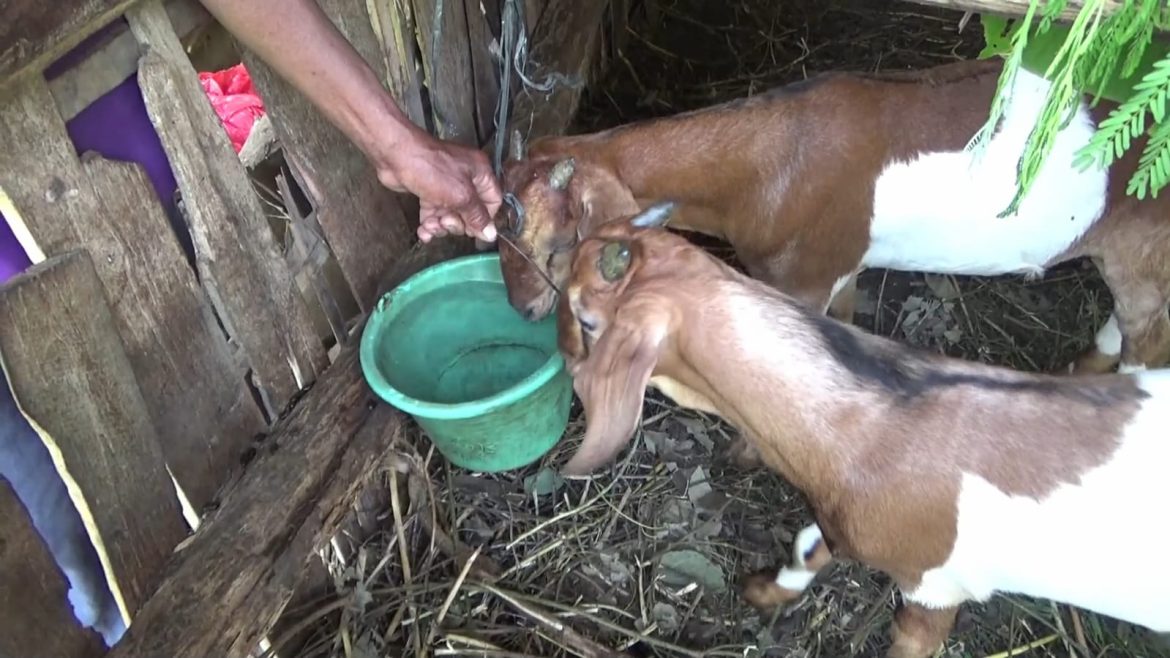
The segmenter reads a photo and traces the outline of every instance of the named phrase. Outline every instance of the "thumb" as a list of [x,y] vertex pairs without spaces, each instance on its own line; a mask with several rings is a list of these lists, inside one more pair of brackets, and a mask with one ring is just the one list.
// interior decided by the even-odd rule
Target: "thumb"
[[502,203],[502,192],[499,182],[490,167],[485,163],[483,167],[478,168],[472,179],[478,197],[485,207],[489,219],[494,217]]
[[482,239],[489,242],[494,241],[496,237],[496,229],[490,215],[478,198],[473,198],[469,205],[462,214],[462,218],[465,225],[469,230],[468,233],[473,233]]

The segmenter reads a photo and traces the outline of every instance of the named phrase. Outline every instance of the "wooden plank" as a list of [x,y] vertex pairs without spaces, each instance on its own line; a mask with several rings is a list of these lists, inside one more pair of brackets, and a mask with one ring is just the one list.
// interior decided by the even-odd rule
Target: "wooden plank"
[[[367,312],[376,300],[376,285],[379,278],[413,242],[417,219],[417,200],[408,195],[395,193],[381,184],[372,165],[360,150],[321,115],[310,102],[250,51],[245,49],[244,60],[272,118],[275,130],[301,187],[312,200],[318,221],[361,309]],[[374,34],[364,2],[353,0],[318,0],[324,12],[363,57],[385,79],[384,54]]]
[[[258,453],[241,477],[227,489],[221,506],[173,557],[166,577],[108,658],[134,658],[150,656],[243,658],[270,631],[303,575],[312,553],[329,541],[350,511],[358,495],[376,469],[385,467],[396,442],[403,437],[404,414],[374,398],[362,374],[355,340],[260,443]],[[437,241],[411,251],[383,277],[377,292],[383,293],[425,267],[471,248],[470,241]]]
[[575,86],[558,83],[550,92],[544,93],[525,87],[515,96],[508,131],[519,130],[526,141],[545,135],[561,133],[571,122],[578,105],[587,75],[597,54],[602,22],[608,6],[607,2],[581,2],[577,0],[549,0],[529,48],[529,61],[535,64],[527,74],[530,80],[541,81],[553,72],[582,82]]
[[[355,345],[347,350],[293,411],[278,423],[264,444],[270,446],[231,489],[217,515],[205,522],[190,543],[174,558],[169,576],[111,656],[157,655],[244,655],[267,633],[293,592],[312,551],[333,537],[365,481],[397,437],[402,416],[370,398],[361,376]],[[472,252],[467,241],[439,241],[413,249],[385,273],[376,289],[379,295],[423,268],[449,258]],[[377,408],[367,419],[360,412],[372,404]],[[284,483],[274,488],[273,476]]]
[[498,30],[499,12],[499,0],[464,0],[467,19],[472,78],[474,89],[475,116],[477,135],[477,144],[486,144],[494,131],[494,120],[499,98],[499,68],[489,49],[494,37],[492,31],[492,15]]
[[259,391],[273,414],[284,406],[294,393],[313,381],[327,363],[324,348],[313,329],[311,317],[278,248],[258,196],[202,88],[159,0],[146,0],[126,14],[132,29],[144,51],[139,71],[139,82],[148,112],[165,149],[187,209],[200,277],[232,339],[242,347]]
[[530,39],[534,38],[543,13],[550,0],[522,0],[524,5],[524,17],[527,29],[527,34]]
[[429,130],[422,102],[421,88],[422,84],[421,71],[415,64],[415,49],[417,45],[411,0],[367,0],[370,23],[382,56],[388,88],[402,110],[415,125]]
[[109,658],[135,658],[142,656],[204,657],[208,656],[245,657],[270,630],[302,577],[312,552],[330,540],[369,477],[386,462],[390,449],[403,436],[404,416],[392,407],[375,401],[362,376],[356,346],[350,346],[285,418],[279,420],[240,480],[226,494],[221,508],[202,525],[192,540],[175,557],[170,573],[117,646],[108,654]]
[[151,185],[140,165],[93,158],[79,161],[44,81],[33,75],[0,101],[0,186],[10,199],[3,211],[35,262],[72,249],[85,248],[92,254],[105,289],[111,291],[114,316],[169,465],[191,505],[199,510],[238,464],[238,457],[251,437],[265,426],[242,375],[232,362],[227,345]]
[[[111,38],[82,61],[49,80],[49,86],[57,105],[59,113],[65,121],[69,121],[88,106],[123,82],[137,71],[140,51],[136,40],[124,23],[120,23],[112,29]],[[196,0],[167,0],[166,8],[175,30],[180,37],[184,36],[213,20],[210,14]]]
[[180,506],[153,426],[102,285],[88,251],[73,250],[38,263],[0,287],[0,361],[19,408],[47,446],[94,543],[124,619],[130,619],[156,586],[170,552],[187,534]]
[[463,0],[414,0],[414,15],[435,129],[434,134],[439,138],[477,147],[474,87],[471,54],[469,47],[467,16]]
[[294,236],[294,249],[303,260],[310,286],[320,306],[331,333],[338,345],[345,345],[349,338],[342,313],[330,290],[324,270],[324,265],[328,256],[328,246],[314,233],[312,218],[303,216],[294,197],[286,176],[278,174],[276,181],[283,204],[289,217],[289,224]]
[[103,653],[104,646],[100,637],[90,629],[82,628],[73,613],[67,597],[68,585],[26,510],[7,481],[0,476],[0,656],[15,658],[27,656],[52,656],[58,658],[95,658]]
[[4,0],[0,5],[0,88],[26,73],[36,73],[70,50],[125,11],[136,0],[79,0],[47,3],[40,0]]
[[251,170],[259,165],[279,150],[279,146],[269,115],[265,114],[254,121],[252,128],[238,155],[239,159],[245,168]]

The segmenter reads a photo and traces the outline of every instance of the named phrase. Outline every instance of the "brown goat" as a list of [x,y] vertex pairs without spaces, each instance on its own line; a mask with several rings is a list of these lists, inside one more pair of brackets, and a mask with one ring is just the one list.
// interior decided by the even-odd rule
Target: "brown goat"
[[[903,603],[895,619],[890,657],[926,658],[947,639],[960,604],[1006,591],[1065,602],[1164,632],[1170,631],[1170,535],[1150,517],[1149,504],[1169,498],[1170,369],[1072,378],[1027,373],[925,353],[829,318],[788,295],[741,274],[683,238],[659,228],[670,214],[669,205],[653,205],[637,216],[604,224],[577,246],[557,312],[559,344],[585,408],[587,427],[582,444],[562,470],[567,475],[584,475],[611,461],[638,429],[646,385],[658,388],[680,405],[718,414],[739,430],[767,465],[804,493],[817,521],[798,533],[788,567],[747,577],[743,593],[750,604],[764,609],[795,600],[825,565],[838,558],[853,559],[890,574],[901,590]],[[1085,532],[1082,518],[1108,518],[1113,532]],[[1125,558],[1110,561],[1108,578],[1093,569],[1121,549]]]
[[1121,364],[1124,370],[1163,365],[1170,357],[1170,194],[1139,201],[1124,194],[1143,141],[1108,170],[1077,171],[1072,165],[1074,152],[1087,142],[1111,105],[1105,102],[1091,111],[1085,102],[1056,139],[1052,152],[1017,215],[997,218],[1015,193],[1017,162],[1050,84],[1025,70],[1017,77],[1005,116],[980,159],[964,148],[986,121],[1002,64],[998,60],[954,63],[918,72],[887,74],[832,73],[717,106],[586,135],[544,138],[533,143],[527,156],[515,149],[502,177],[510,200],[496,217],[497,227],[523,254],[501,243],[501,265],[511,304],[532,321],[551,313],[556,295],[544,277],[560,286],[566,275],[571,247],[597,224],[644,207],[649,200],[670,199],[678,205],[672,225],[729,241],[750,275],[846,322],[852,319],[856,273],[870,267],[962,275],[1041,274],[1049,267],[1078,257],[1091,256],[1114,295],[1114,312],[1098,332],[1096,347],[1069,365],[1069,372],[1106,372]]

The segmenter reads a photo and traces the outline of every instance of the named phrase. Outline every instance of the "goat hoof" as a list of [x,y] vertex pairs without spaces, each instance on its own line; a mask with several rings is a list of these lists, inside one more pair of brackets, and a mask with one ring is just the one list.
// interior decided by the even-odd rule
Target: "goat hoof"
[[801,596],[802,592],[785,588],[776,584],[776,571],[761,571],[744,577],[742,589],[742,596],[747,603],[758,610],[771,610],[790,603],[796,600]]
[[1075,376],[1101,374],[1112,372],[1120,360],[1119,355],[1107,355],[1094,350],[1068,364],[1064,374]]
[[742,469],[748,470],[758,468],[763,464],[759,453],[753,445],[743,437],[739,437],[733,441],[728,450],[728,454],[732,462],[737,466]]

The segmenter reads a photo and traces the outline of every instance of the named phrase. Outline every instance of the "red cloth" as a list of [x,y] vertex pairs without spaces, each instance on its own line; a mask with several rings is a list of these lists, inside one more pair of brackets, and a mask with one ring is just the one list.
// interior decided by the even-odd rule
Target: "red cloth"
[[199,72],[199,79],[203,88],[231,141],[234,148],[237,153],[241,150],[251,131],[255,120],[263,116],[265,112],[263,103],[253,86],[250,76],[244,65],[241,63],[229,68],[213,72]]

